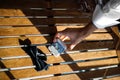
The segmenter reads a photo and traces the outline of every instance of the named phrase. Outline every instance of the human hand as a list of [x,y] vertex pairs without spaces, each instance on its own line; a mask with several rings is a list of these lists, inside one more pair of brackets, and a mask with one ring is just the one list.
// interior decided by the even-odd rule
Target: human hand
[[62,40],[63,41],[68,40],[66,39],[70,39],[71,43],[69,47],[68,45],[68,49],[72,50],[76,45],[82,41],[95,30],[98,29],[91,23],[89,23],[86,27],[82,28],[68,28],[64,30],[57,33],[54,38],[54,42],[57,40],[55,39],[59,39],[58,38]]
[[84,39],[84,35],[85,35],[83,31],[83,28],[79,29],[80,28],[68,28],[60,32],[58,32],[55,36],[54,41],[54,43],[57,38],[58,38],[62,40],[63,41],[64,41],[68,39],[70,39],[71,43],[69,47],[68,45],[68,49],[72,50],[74,47]]

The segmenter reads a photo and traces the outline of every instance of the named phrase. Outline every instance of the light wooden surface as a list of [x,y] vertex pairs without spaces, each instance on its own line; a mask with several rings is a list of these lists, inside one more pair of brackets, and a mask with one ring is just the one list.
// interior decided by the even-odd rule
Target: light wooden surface
[[[29,0],[18,1],[14,0],[11,1],[7,0],[3,0],[5,1],[0,2],[0,47],[9,46],[20,46],[19,39],[25,40],[27,37],[31,42],[31,44],[43,44],[52,42],[55,33],[59,31],[61,31],[67,28],[81,28],[85,26],[90,20],[92,13],[88,13],[80,11],[75,9],[80,7],[75,0],[41,0],[37,1]],[[4,71],[0,72],[0,80],[4,80],[17,79],[49,75],[54,75],[53,77],[43,78],[37,80],[88,80],[92,78],[103,77],[106,73],[106,77],[108,75],[120,74],[120,69],[119,67],[115,68],[105,69],[92,71],[88,71],[91,69],[105,66],[118,65],[119,63],[116,52],[114,43],[113,42],[113,37],[110,35],[111,31],[107,31],[106,29],[98,29],[89,36],[81,43],[75,47],[76,48],[71,51],[67,51],[70,52],[74,52],[70,54],[64,54],[58,57],[57,58],[52,55],[51,56],[47,56],[47,61],[45,61],[49,64],[52,64],[49,68],[48,70],[45,70],[37,72],[34,68],[25,69],[17,70],[12,70],[4,72]],[[21,48],[0,48],[0,70],[6,68],[10,69],[13,68],[19,68],[29,66],[34,66],[31,59],[25,51]],[[38,46],[36,47],[45,53],[45,54],[49,55],[50,53],[46,46],[42,46]],[[61,76],[61,74],[80,70],[84,70],[83,69],[87,71],[83,73],[81,73],[65,75]],[[112,50],[92,51],[90,52],[86,50],[89,50],[104,49],[108,48]],[[41,34],[50,34],[50,36],[35,36]],[[33,10],[30,8],[43,8],[43,10],[39,9],[33,9]],[[62,8],[66,9],[68,10],[58,10]],[[119,80],[119,76],[114,79]],[[57,10],[51,10],[51,8],[53,9],[57,8]],[[80,50],[84,50],[84,52],[79,52]],[[43,18],[41,17],[45,16],[48,18]],[[12,36],[20,36],[18,37],[10,37]],[[34,36],[26,36],[26,35],[30,35],[29,34]],[[54,18],[54,17],[58,17],[59,18]],[[5,58],[9,58],[10,59],[5,59]],[[20,57],[18,58],[14,58],[16,57]],[[108,69],[107,74],[106,72]],[[12,4],[15,3],[14,5]],[[66,16],[68,17],[63,17]],[[74,62],[77,61],[79,62]],[[69,63],[64,63],[67,62]]]

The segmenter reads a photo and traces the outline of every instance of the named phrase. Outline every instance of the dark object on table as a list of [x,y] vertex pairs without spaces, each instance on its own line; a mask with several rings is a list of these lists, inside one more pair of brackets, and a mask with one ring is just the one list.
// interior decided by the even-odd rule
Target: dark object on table
[[22,47],[22,48],[31,58],[33,63],[36,67],[34,68],[38,71],[45,70],[47,70],[49,65],[45,62],[47,60],[47,56],[39,49],[35,46],[31,46],[31,41],[28,39],[23,40],[19,39],[20,46],[21,45],[27,45],[27,47]]

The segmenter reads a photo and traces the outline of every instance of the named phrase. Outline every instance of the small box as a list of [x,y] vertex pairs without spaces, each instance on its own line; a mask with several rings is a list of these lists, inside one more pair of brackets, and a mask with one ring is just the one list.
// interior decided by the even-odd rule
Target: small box
[[60,56],[61,53],[62,55],[65,51],[67,49],[65,43],[64,45],[64,41],[63,43],[60,39],[57,39],[56,42],[52,43],[48,48],[50,51],[55,57]]

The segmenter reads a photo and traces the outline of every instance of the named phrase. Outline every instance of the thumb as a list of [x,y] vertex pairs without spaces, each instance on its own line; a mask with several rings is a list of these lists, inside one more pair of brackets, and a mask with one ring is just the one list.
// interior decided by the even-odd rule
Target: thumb
[[72,44],[70,46],[70,50],[71,50],[77,45]]
[[79,39],[72,41],[72,42],[70,46],[70,50],[72,50],[76,45],[82,41],[81,39]]
[[70,50],[71,50],[80,42],[76,41],[73,41],[70,46]]

